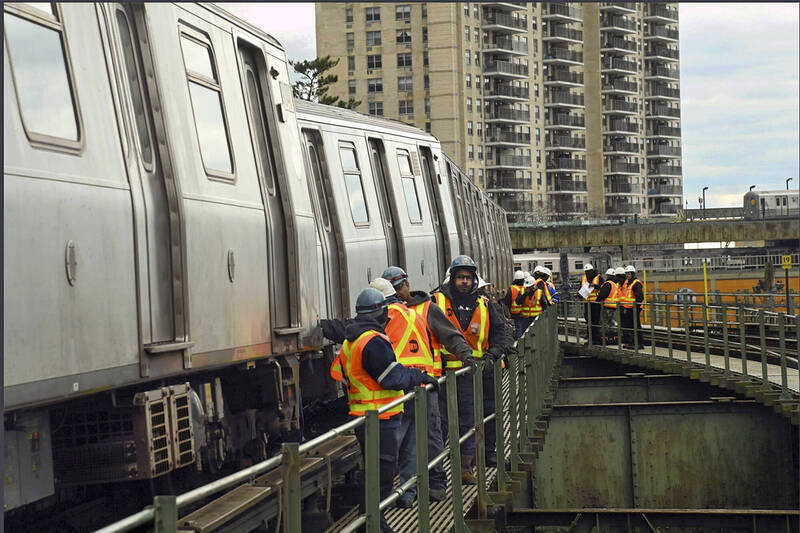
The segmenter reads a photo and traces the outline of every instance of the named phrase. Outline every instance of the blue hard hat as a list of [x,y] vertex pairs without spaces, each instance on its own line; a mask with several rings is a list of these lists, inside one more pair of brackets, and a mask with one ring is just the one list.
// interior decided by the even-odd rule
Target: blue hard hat
[[456,269],[466,268],[476,273],[477,271],[477,267],[473,259],[466,255],[460,255],[455,257],[451,263],[449,270],[449,272],[452,272]]
[[389,266],[383,273],[381,277],[391,282],[392,286],[396,287],[400,285],[405,281],[408,280],[408,276],[406,272],[401,268],[396,266]]
[[379,290],[370,287],[363,290],[356,299],[356,314],[370,314],[381,310],[387,306],[386,300],[383,294]]

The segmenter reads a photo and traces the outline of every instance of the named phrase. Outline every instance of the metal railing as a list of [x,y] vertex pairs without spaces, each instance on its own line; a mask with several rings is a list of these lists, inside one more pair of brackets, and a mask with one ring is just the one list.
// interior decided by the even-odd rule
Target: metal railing
[[583,53],[569,50],[564,48],[550,46],[547,51],[544,58],[545,62],[549,59],[556,59],[580,63],[583,63]]
[[485,63],[484,68],[484,73],[491,76],[491,73],[497,73],[521,76],[527,76],[529,71],[527,66],[506,61],[501,61],[490,61]]
[[663,46],[647,46],[646,48],[645,57],[664,57],[672,59],[679,59],[680,55],[678,50]]
[[649,156],[681,156],[681,147],[673,146],[655,146],[648,149],[647,154]]
[[503,96],[527,99],[530,95],[529,89],[502,84],[496,84],[493,88],[489,89],[487,96]]
[[604,146],[603,149],[604,152],[621,152],[637,154],[639,153],[639,145],[634,143],[618,142],[613,142]]

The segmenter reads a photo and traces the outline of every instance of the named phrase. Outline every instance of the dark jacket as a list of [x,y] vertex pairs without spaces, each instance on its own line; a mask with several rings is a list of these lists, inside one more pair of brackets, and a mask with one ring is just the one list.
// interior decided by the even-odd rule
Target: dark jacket
[[[472,357],[472,350],[460,331],[454,326],[434,301],[429,307],[428,317],[428,327],[435,340],[442,344],[447,351],[455,355],[461,360]],[[411,298],[407,303],[408,307],[412,307],[431,300],[429,295],[422,291],[411,291]]]
[[597,300],[598,302],[606,300],[610,294],[612,286],[611,283],[604,282],[599,291]]
[[[373,337],[365,346],[362,352],[362,364],[365,371],[385,389],[390,390],[409,390],[421,384],[423,380],[423,374],[419,369],[406,367],[397,362],[392,346],[387,340],[381,337]],[[385,330],[376,320],[363,316],[358,316],[347,325],[345,335],[347,340],[354,341],[363,333],[370,330],[385,334]]]
[[[644,301],[643,283],[638,283],[633,286],[633,294],[636,304],[640,304]],[[631,279],[631,283],[637,278],[634,274]]]
[[[502,356],[512,344],[513,340],[508,330],[505,318],[499,311],[496,306],[489,305],[488,309],[490,325],[489,330],[489,345],[487,352],[496,358]],[[467,295],[460,295],[454,298],[453,294],[457,291],[451,283],[441,287],[441,291],[450,301],[461,329],[465,330],[469,327],[477,302],[478,295],[476,291]]]
[[[507,308],[510,310],[512,302],[511,301],[511,289],[509,288],[504,297],[500,302]],[[522,305],[525,298],[525,294],[521,290],[515,300],[515,304]],[[524,281],[520,281],[513,284],[521,288],[523,288]]]

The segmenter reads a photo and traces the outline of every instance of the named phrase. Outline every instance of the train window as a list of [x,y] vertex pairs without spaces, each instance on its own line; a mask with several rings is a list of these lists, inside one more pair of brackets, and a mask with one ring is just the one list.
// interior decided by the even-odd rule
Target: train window
[[263,101],[259,85],[256,77],[256,73],[252,70],[251,65],[246,63],[245,68],[246,89],[247,89],[251,104],[254,108],[252,118],[254,133],[258,155],[257,161],[259,170],[265,185],[270,195],[275,195],[275,183],[272,157],[271,152],[267,143],[269,139],[267,129],[261,107],[258,103]]
[[138,136],[142,160],[143,164],[148,171],[152,171],[153,159],[153,153],[145,107],[145,102],[141,82],[139,65],[135,53],[132,32],[125,13],[122,9],[116,9],[116,15],[117,23],[119,30],[124,58],[125,66],[133,110],[135,115],[135,125]]
[[369,224],[369,215],[364,194],[360,171],[358,165],[354,147],[351,145],[339,146],[340,158],[344,175],[353,222],[358,226]]
[[68,51],[58,10],[52,4],[35,3],[31,4],[5,4],[4,26],[11,65],[11,69],[24,128],[31,142],[76,149],[80,147],[80,116],[76,93],[72,84]]
[[214,68],[213,53],[209,42],[206,42],[203,36],[182,28],[181,39],[184,60],[201,156],[206,172],[209,176],[231,180],[233,176],[233,164],[225,119],[221,87]]
[[327,196],[325,192],[322,173],[322,168],[317,148],[310,139],[307,144],[314,180],[315,189],[320,198],[319,199],[320,209],[323,225],[326,231],[331,231],[330,219]]
[[408,212],[409,218],[412,223],[421,223],[422,219],[415,179],[412,170],[411,160],[409,154],[406,150],[398,150],[397,154],[402,184]]

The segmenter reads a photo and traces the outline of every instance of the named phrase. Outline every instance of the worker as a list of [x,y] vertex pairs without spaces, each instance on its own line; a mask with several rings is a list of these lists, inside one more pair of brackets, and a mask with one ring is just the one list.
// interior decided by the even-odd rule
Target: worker
[[536,281],[533,276],[527,276],[524,281],[523,287],[525,291],[522,306],[522,315],[524,320],[523,323],[521,337],[533,321],[534,317],[533,301],[531,297],[534,290],[534,285]]
[[601,304],[597,303],[598,295],[600,289],[604,282],[603,278],[599,275],[591,264],[587,263],[584,267],[584,274],[581,280],[581,288],[585,287],[590,291],[587,297],[581,297],[585,300],[584,309],[584,314],[591,331],[592,342],[596,344],[600,342],[600,336]]
[[619,291],[614,267],[606,270],[606,278],[598,293],[597,301],[602,305],[602,323],[605,329],[606,342],[614,342],[616,333],[616,325],[615,318]]
[[[477,295],[478,281],[477,266],[469,256],[461,255],[453,259],[449,269],[449,282],[433,295],[434,301],[464,336],[473,351],[473,357],[477,360],[485,357],[491,362],[503,356],[511,341],[502,318],[495,307],[489,305],[487,300]],[[469,374],[457,376],[457,386],[460,436],[474,427],[474,392],[472,386],[473,377]],[[478,481],[473,472],[475,461],[475,438],[469,438],[461,445],[462,465],[462,483],[474,485]],[[446,371],[453,371],[463,367],[462,363],[443,346],[442,353]],[[496,465],[496,456],[494,431],[485,434],[487,457],[487,464],[492,460]],[[439,396],[443,435],[447,427],[446,394],[440,392]]]
[[[438,386],[436,379],[416,368],[406,367],[398,363],[394,350],[384,329],[388,322],[388,304],[382,292],[370,287],[361,292],[356,301],[356,318],[346,326],[345,338],[338,356],[332,364],[330,373],[333,378],[346,383],[350,416],[360,416],[371,410],[375,410],[403,396],[404,392],[420,385]],[[380,425],[380,499],[385,499],[391,494],[393,477],[398,457],[398,432],[402,423],[403,408],[401,404],[379,415]],[[363,455],[365,451],[365,427],[361,425],[355,429]],[[381,532],[392,532],[381,511]]]
[[547,289],[549,293],[549,299],[551,304],[557,304],[560,300],[559,294],[552,280],[552,272],[549,268],[545,267],[541,267],[540,271],[542,279],[545,281]]
[[514,272],[513,281],[501,302],[508,310],[515,327],[514,338],[517,339],[521,337],[526,326],[526,319],[522,313],[522,304],[524,300],[525,290],[524,285],[525,275],[523,271],[518,270]]
[[[425,291],[412,291],[407,273],[401,267],[391,266],[382,273],[382,278],[390,283],[397,297],[413,310],[425,325],[432,354],[434,367],[432,373],[434,377],[441,376],[443,369],[441,351],[441,346],[445,347],[460,360],[470,365],[474,364],[471,348],[461,333],[438,306],[432,304],[431,299]],[[439,406],[439,392],[434,390],[428,392],[428,454],[429,460],[441,454],[444,448],[444,441]],[[400,480],[402,485],[416,473],[416,437],[412,420],[401,432],[400,455]],[[447,479],[443,464],[441,462],[429,471],[429,496],[432,501],[441,501],[445,499]],[[397,501],[397,507],[411,507],[418,488],[414,486],[403,494]],[[410,418],[407,408],[405,418]]]
[[642,336],[640,332],[641,328],[641,320],[642,304],[644,297],[643,286],[641,282],[636,276],[636,268],[632,265],[625,266],[626,279],[621,287],[620,302],[622,309],[623,340],[626,345],[635,349],[640,348]]
[[531,291],[527,291],[525,305],[526,313],[533,321],[546,308],[552,304],[549,291],[547,287],[542,269],[543,267],[537,266],[534,270],[533,278],[534,282]]

